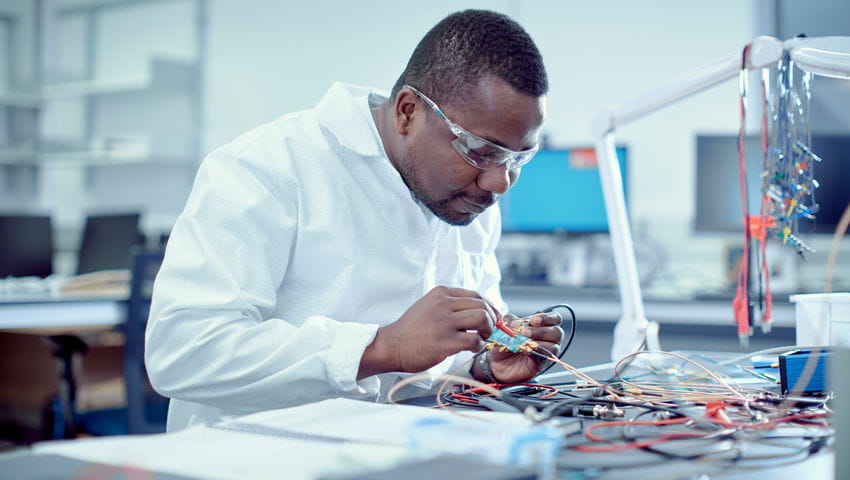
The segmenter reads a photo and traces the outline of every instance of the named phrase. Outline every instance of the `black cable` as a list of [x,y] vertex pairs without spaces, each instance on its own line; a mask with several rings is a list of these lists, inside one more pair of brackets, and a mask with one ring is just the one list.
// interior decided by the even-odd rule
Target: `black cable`
[[[667,459],[693,461],[704,461],[718,468],[725,463],[727,467],[746,468],[753,468],[742,463],[747,461],[782,460],[788,460],[788,451],[770,455],[745,455],[744,450],[739,446],[743,443],[757,443],[763,445],[770,446],[771,432],[743,431],[739,430],[719,435],[712,435],[711,440],[714,445],[720,439],[733,442],[733,446],[729,449],[708,451],[701,453],[686,454],[682,453],[675,453],[657,446],[647,446],[639,448]],[[788,464],[799,462],[818,452],[828,441],[829,434],[824,433],[820,435],[802,435],[793,437],[805,442],[802,447],[794,448],[791,454],[803,457],[790,460]],[[620,433],[623,440],[629,442],[637,441],[643,437],[639,435],[629,433],[630,425],[624,425]],[[760,464],[754,468],[772,468],[786,463],[781,462],[769,465]],[[645,410],[632,417],[631,421],[637,420],[642,416],[650,412]],[[733,457],[725,459],[721,456],[733,452],[737,454]],[[775,447],[788,449],[788,445],[775,445]],[[741,433],[748,433],[744,438],[739,437]],[[723,430],[720,426],[716,426],[719,431]],[[678,440],[689,440],[687,437]],[[671,443],[677,440],[671,439]],[[703,428],[708,425],[702,424]]]
[[[577,322],[576,321],[576,316],[574,310],[568,304],[557,304],[538,311],[534,314],[545,313],[550,313],[559,308],[563,308],[569,311],[571,316],[571,327],[570,334],[565,345],[562,338],[562,344],[557,359],[562,360],[565,353],[568,350],[572,343],[575,335]],[[544,374],[556,363],[550,360],[550,363],[542,370],[537,374],[538,376]],[[561,325],[564,323],[563,315]]]
[[442,402],[456,406],[457,406],[479,410],[490,410],[484,406],[462,401],[456,399],[451,396],[453,394],[450,392],[444,392],[442,395]]
[[[656,446],[644,446],[639,449],[661,456],[664,459],[693,461],[705,459],[713,455],[735,451],[735,446],[721,451],[713,450],[707,452],[686,454],[684,453],[675,453],[668,451]],[[624,442],[634,442],[646,437],[631,434],[627,431],[635,425],[624,425],[621,430],[621,436]],[[730,434],[725,435],[713,436],[708,444],[716,445],[718,439],[726,439],[734,442],[739,441]],[[665,407],[657,410],[669,411],[676,414],[677,417],[687,417],[695,421],[699,421],[699,419],[688,416],[674,408]],[[628,421],[639,421],[640,417],[650,412],[650,410],[638,413]],[[695,440],[695,437],[685,437],[677,440]],[[669,442],[674,442],[678,439],[670,439]],[[713,432],[706,432],[710,436]],[[722,429],[718,425],[717,430]],[[700,439],[704,441],[708,439]]]

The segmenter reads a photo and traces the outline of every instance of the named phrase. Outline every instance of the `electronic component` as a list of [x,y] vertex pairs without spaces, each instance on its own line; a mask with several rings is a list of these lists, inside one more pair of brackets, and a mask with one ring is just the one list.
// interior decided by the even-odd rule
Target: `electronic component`
[[[784,353],[779,356],[779,363],[781,387],[782,393],[785,394],[794,389],[798,381],[801,377],[810,359],[817,363],[812,370],[808,381],[803,389],[797,393],[816,393],[823,392],[828,390],[826,383],[827,367],[827,363],[831,355],[829,350],[824,349],[819,351],[799,350]],[[817,355],[817,360],[813,359],[813,355]]]
[[536,342],[529,338],[514,332],[513,336],[505,331],[509,327],[501,328],[495,328],[489,338],[486,347],[489,350],[498,347],[500,351],[505,351],[529,353],[539,345]]

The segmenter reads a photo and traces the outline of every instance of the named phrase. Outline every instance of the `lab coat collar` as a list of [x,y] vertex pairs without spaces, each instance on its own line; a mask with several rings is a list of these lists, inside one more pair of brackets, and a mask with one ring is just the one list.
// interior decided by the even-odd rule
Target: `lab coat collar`
[[335,82],[317,105],[316,109],[321,123],[326,126],[328,131],[336,138],[340,145],[360,155],[369,156],[386,156],[369,107],[369,95],[377,95],[388,99],[388,94],[384,92],[341,82]]
[[[346,148],[359,155],[384,158],[386,165],[398,180],[396,186],[400,191],[404,191],[421,211],[430,231],[435,235],[435,244],[443,239],[451,229],[449,224],[435,216],[409,189],[398,172],[388,159],[370,108],[370,96],[376,96],[383,101],[389,97],[388,93],[364,87],[339,82],[335,82],[317,105],[316,109],[319,120],[329,133],[333,135],[342,147]],[[401,219],[390,218],[390,225]]]

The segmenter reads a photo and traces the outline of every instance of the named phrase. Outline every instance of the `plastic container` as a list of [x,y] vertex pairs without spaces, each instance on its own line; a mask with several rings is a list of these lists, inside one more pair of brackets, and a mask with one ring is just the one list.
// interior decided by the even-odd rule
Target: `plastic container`
[[850,347],[850,293],[843,292],[839,293],[819,294],[799,294],[790,296],[791,302],[795,303],[796,319],[796,344],[805,346],[828,345]]

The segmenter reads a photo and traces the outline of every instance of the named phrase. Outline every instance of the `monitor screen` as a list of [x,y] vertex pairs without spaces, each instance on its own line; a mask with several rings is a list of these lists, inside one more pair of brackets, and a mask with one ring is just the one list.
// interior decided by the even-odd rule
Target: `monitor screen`
[[9,277],[24,277],[31,276],[46,277],[52,273],[52,263],[54,250],[53,245],[51,221],[49,216],[22,215],[0,215],[0,278]]
[[[504,232],[608,232],[608,225],[595,150],[590,147],[561,150],[540,150],[530,163],[523,167],[518,181],[500,200]],[[625,189],[626,181],[626,147],[617,147],[617,154]]]
[[87,216],[78,257],[77,273],[80,274],[109,269],[122,269],[130,267],[130,252],[132,247],[143,242],[139,228],[139,213],[130,214]]
[[[741,232],[743,223],[738,162],[737,135],[698,135],[697,143],[695,230],[703,232]],[[814,220],[800,219],[799,233],[833,233],[846,206],[850,200],[850,150],[850,135],[834,135],[812,134],[811,148],[823,161],[814,164],[814,176],[820,185],[815,191],[815,200],[820,206]],[[758,137],[748,137],[745,141],[746,164],[748,184],[748,208],[753,214],[759,208],[762,184],[763,161]]]

